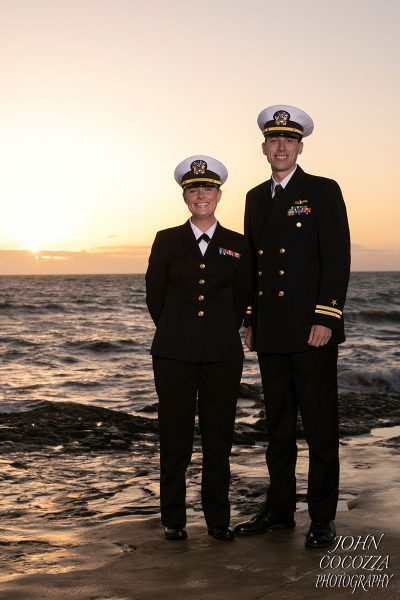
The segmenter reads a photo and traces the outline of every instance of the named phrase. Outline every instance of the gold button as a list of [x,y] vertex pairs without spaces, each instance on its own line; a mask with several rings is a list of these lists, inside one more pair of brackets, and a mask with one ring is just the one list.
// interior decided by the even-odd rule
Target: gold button
[[281,277],[282,276],[285,274],[285,271],[281,269],[278,271],[278,273]]
[[279,291],[278,295],[279,297],[283,297],[285,294],[285,292],[283,291]]
[[203,317],[204,315],[204,311],[198,311],[198,313],[197,313],[199,317]]
[[204,279],[200,279],[199,282],[200,286],[201,285],[205,284],[205,280]]
[[299,229],[300,228],[302,227],[302,223],[301,222],[297,222],[296,225]]
[[203,263],[202,262],[199,266],[201,270],[202,269],[206,268],[206,265]]
[[261,248],[259,251],[258,249],[258,254],[261,255],[263,255],[264,252]]
[[263,295],[263,291],[259,291],[258,294],[258,296],[262,296]]
[[282,254],[284,254],[286,251],[286,249],[284,248],[280,248],[279,252]]
[[258,271],[258,276],[260,276],[264,273],[262,271]]
[[203,301],[204,299],[204,295],[199,295],[198,298],[199,301]]

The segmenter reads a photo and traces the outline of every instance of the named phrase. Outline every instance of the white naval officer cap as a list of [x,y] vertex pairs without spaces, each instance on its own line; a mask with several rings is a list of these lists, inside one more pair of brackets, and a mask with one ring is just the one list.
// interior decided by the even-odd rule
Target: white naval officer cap
[[300,109],[289,105],[273,105],[262,110],[259,115],[257,121],[260,128],[265,137],[272,136],[277,136],[292,137],[299,140],[311,134],[314,128],[313,122],[310,116]]
[[203,155],[196,155],[187,158],[177,165],[174,174],[175,179],[179,185],[183,188],[190,185],[196,187],[220,186],[225,182],[228,176],[228,172],[225,166],[219,161],[209,156]]

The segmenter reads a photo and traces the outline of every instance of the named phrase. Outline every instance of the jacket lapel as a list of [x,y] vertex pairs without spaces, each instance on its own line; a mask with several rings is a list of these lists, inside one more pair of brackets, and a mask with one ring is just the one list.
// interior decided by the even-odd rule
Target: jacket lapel
[[266,225],[269,219],[272,207],[271,186],[271,178],[260,186],[255,199],[255,209],[252,213],[256,216],[252,223],[254,234],[254,240],[258,241],[261,238]]
[[204,256],[208,258],[212,257],[213,255],[218,254],[218,249],[221,244],[222,238],[222,228],[219,222],[217,222],[217,226],[211,239],[209,243]]
[[185,245],[191,252],[201,257],[202,255],[190,224],[190,220],[186,221],[181,227],[181,232],[182,240]]
[[286,215],[288,210],[295,200],[299,198],[301,188],[302,188],[304,177],[304,172],[298,165],[296,171],[291,178],[288,184],[281,192],[277,203],[274,203],[269,217],[265,223],[260,238],[268,237],[276,225],[278,221]]

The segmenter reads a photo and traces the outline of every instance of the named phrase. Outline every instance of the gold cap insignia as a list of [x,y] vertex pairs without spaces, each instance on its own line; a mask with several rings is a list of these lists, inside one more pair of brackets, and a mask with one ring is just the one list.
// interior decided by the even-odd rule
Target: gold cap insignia
[[190,167],[194,175],[204,175],[206,172],[207,168],[207,164],[205,161],[201,160],[196,160],[191,163]]
[[289,119],[290,119],[290,115],[288,112],[284,111],[277,111],[273,116],[275,123],[276,126],[286,126]]

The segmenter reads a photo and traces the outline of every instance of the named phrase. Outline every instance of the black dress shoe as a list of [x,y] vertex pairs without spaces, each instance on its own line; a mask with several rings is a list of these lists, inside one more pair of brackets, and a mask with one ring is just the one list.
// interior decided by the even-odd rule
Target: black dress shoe
[[257,534],[261,534],[267,531],[278,529],[290,529],[295,527],[295,521],[293,517],[293,513],[278,513],[262,511],[254,516],[251,520],[240,523],[234,528],[234,533],[239,536],[249,536]]
[[166,539],[169,540],[175,541],[176,540],[185,540],[187,537],[187,533],[185,529],[183,528],[175,528],[165,527],[164,531]]
[[234,532],[227,526],[218,526],[214,527],[208,527],[208,534],[214,538],[215,539],[221,541],[229,541],[234,540]]
[[334,521],[330,520],[312,520],[309,530],[306,536],[305,546],[308,548],[324,548],[330,546],[333,542],[335,538],[336,534],[335,526]]

